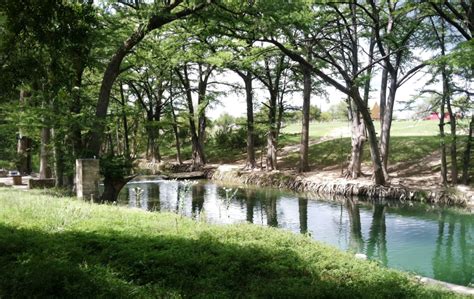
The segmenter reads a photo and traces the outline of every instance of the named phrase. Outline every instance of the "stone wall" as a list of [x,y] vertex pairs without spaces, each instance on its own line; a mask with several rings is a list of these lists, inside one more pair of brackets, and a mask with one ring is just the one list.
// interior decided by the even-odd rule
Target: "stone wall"
[[76,186],[76,193],[78,198],[83,198],[88,200],[92,198],[96,200],[99,196],[99,191],[98,187],[100,179],[99,166],[99,159],[76,159],[76,176],[75,180]]

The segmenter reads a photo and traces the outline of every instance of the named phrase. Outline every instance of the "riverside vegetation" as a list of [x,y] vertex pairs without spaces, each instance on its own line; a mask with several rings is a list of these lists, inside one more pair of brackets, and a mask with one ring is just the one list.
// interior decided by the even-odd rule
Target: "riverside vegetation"
[[3,274],[0,283],[0,297],[115,297],[120,298],[169,297],[285,297],[378,298],[455,297],[459,296],[421,285],[410,275],[381,267],[375,262],[357,260],[351,255],[313,241],[308,237],[275,229],[246,224],[227,226],[216,226],[170,213],[152,213],[110,205],[99,205],[36,191],[25,192],[2,188],[0,194],[0,270]]

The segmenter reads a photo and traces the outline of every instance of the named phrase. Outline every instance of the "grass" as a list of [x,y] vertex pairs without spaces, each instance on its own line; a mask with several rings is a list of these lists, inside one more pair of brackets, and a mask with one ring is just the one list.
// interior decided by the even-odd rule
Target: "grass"
[[[392,121],[391,136],[399,137],[408,136],[437,136],[439,133],[438,121],[408,120],[402,121]],[[310,138],[318,138],[330,135],[337,138],[341,136],[341,131],[346,131],[344,137],[350,135],[350,127],[348,121],[333,121],[331,122],[312,122],[310,125],[309,132]],[[301,134],[301,123],[296,123],[287,124],[282,130],[282,133],[287,134]],[[465,128],[468,126],[468,120],[458,120],[458,135],[467,135]],[[375,120],[374,125],[378,134],[380,134],[380,122]],[[445,131],[449,134],[449,125],[446,125]]]
[[[309,133],[310,138],[318,138],[323,137],[328,135],[335,130],[347,128],[349,130],[348,122],[344,121],[334,121],[330,122],[310,122]],[[301,134],[301,122],[296,122],[294,123],[290,123],[286,125],[282,129],[283,134]]]
[[375,262],[357,260],[350,255],[313,241],[308,237],[275,229],[246,224],[226,226],[216,226],[171,214],[152,213],[110,205],[97,205],[69,198],[55,197],[35,191],[26,192],[2,188],[0,192],[0,282],[0,297],[72,297],[77,298],[104,297],[108,298],[195,297],[207,298],[272,297],[383,298],[450,297],[454,295],[416,284],[407,274],[379,267]]
[[[392,164],[402,162],[412,162],[417,161],[438,150],[440,141],[438,136],[408,136],[404,137],[398,136],[393,136],[390,141],[390,158],[389,163]],[[309,149],[309,160],[312,167],[321,168],[343,164],[349,161],[350,156],[351,144],[350,138],[339,138],[312,145]],[[298,165],[299,157],[299,153],[292,153],[283,158],[283,163],[287,165]],[[370,151],[367,143],[365,143],[363,153],[363,162],[370,162]],[[461,156],[464,150],[465,137],[458,137],[458,150]],[[462,159],[460,158],[458,162],[461,163],[457,166],[462,167]],[[450,163],[448,153],[448,166]]]

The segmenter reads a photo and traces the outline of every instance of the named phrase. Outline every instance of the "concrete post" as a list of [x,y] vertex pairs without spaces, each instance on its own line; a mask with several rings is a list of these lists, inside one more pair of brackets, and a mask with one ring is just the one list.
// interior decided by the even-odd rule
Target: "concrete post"
[[76,193],[78,198],[83,198],[88,200],[92,197],[97,200],[99,196],[99,191],[98,187],[100,179],[99,166],[99,159],[76,159],[76,174],[75,178],[76,186]]

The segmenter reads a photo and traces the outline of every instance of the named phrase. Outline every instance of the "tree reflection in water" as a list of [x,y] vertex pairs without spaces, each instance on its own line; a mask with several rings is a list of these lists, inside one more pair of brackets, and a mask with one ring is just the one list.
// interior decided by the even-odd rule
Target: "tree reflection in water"
[[[436,248],[432,263],[434,276],[437,279],[442,279],[445,277],[451,277],[465,284],[474,283],[473,275],[474,273],[474,266],[472,262],[474,251],[473,247],[469,248],[468,241],[469,234],[472,227],[468,222],[466,225],[466,217],[453,217],[442,210],[439,215],[438,224],[438,234],[436,242]],[[459,242],[459,246],[455,246],[455,241]],[[456,247],[460,251],[456,253]]]
[[192,193],[191,191],[192,197],[191,196],[192,204],[191,202],[192,207],[192,214],[194,218],[196,218],[200,215],[203,210],[204,203],[205,197],[205,186],[201,184],[197,184],[193,186],[192,187]]
[[383,265],[387,265],[388,261],[387,256],[386,227],[385,220],[385,210],[386,206],[385,204],[375,203],[373,207],[373,214],[372,221],[369,232],[369,237],[367,243],[367,248],[366,253],[369,258],[377,259],[381,261]]
[[159,186],[147,185],[146,187],[148,194],[148,203],[147,210],[150,211],[161,211],[160,193],[160,189]]
[[350,225],[350,235],[348,247],[351,251],[358,253],[363,253],[364,243],[361,228],[360,212],[359,207],[357,203],[357,200],[353,198],[348,198],[345,202],[348,213]]
[[267,219],[267,225],[274,227],[278,227],[277,210],[277,197],[275,193],[276,192],[267,191],[266,193],[265,208]]
[[308,199],[300,197],[299,199],[298,197],[299,217],[300,229],[300,233],[304,234],[307,233],[308,229]]
[[256,193],[254,190],[250,189],[246,189],[245,191],[246,203],[246,221],[250,223],[253,223],[254,221],[254,211],[256,199]]

